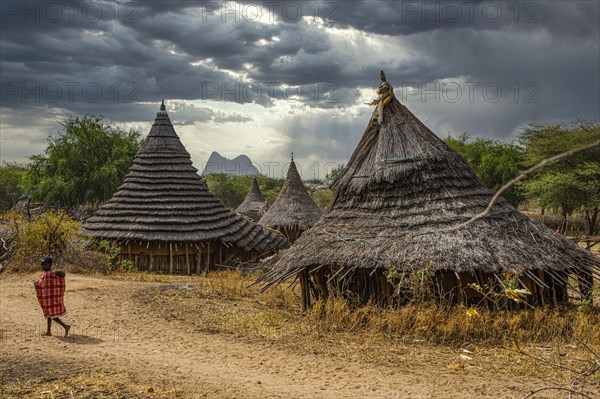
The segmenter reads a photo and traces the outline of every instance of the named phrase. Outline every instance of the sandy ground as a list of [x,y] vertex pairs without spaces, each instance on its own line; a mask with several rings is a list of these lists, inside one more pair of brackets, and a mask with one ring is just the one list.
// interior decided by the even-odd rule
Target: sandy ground
[[[1,329],[0,370],[6,379],[25,378],[45,372],[50,368],[64,377],[91,370],[125,371],[143,383],[173,389],[174,397],[189,398],[203,397],[214,398],[342,398],[346,399],[369,398],[436,398],[445,399],[520,398],[533,389],[546,385],[543,381],[527,377],[479,373],[458,373],[443,367],[419,363],[403,368],[380,366],[369,362],[353,361],[309,353],[296,353],[277,345],[199,331],[183,321],[166,321],[137,306],[133,297],[137,291],[159,283],[120,281],[81,275],[69,275],[66,299],[68,314],[63,320],[73,325],[71,338],[60,337],[63,328],[55,324],[52,337],[40,337],[45,321],[36,300],[31,282],[35,275],[4,275],[0,280],[0,325]],[[565,394],[546,393],[535,398],[565,398]]]

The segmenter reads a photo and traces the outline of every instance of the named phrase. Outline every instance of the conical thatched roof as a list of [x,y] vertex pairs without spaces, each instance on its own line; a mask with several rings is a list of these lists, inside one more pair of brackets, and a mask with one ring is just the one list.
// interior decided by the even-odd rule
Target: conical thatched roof
[[258,223],[266,227],[292,229],[307,230],[319,220],[323,212],[314,201],[304,186],[292,157],[284,184],[275,201],[266,213],[261,218]]
[[503,200],[498,201],[489,215],[459,229],[455,226],[484,211],[493,194],[476,176],[465,161],[430,130],[393,96],[393,88],[379,89],[378,106],[347,166],[333,185],[334,198],[322,219],[298,239],[291,248],[280,253],[273,263],[273,270],[264,279],[273,283],[302,271],[311,271],[324,266],[326,270],[397,269],[408,271],[430,267],[459,273],[480,270],[487,273],[511,272],[519,275],[525,271],[540,270],[550,273],[600,268],[600,260],[570,241],[526,217]]
[[222,202],[209,191],[204,181],[197,173],[187,152],[175,131],[166,111],[162,106],[153,125],[129,172],[113,197],[96,212],[84,225],[84,233],[91,235],[95,238],[121,241],[158,242],[196,242],[217,239],[247,250],[269,250],[287,247],[288,242],[282,235],[265,229],[253,223],[224,206]]
[[255,222],[259,220],[261,216],[261,211],[265,206],[265,199],[260,190],[256,177],[254,177],[251,184],[250,189],[247,195],[242,203],[236,208],[236,212],[246,217]]

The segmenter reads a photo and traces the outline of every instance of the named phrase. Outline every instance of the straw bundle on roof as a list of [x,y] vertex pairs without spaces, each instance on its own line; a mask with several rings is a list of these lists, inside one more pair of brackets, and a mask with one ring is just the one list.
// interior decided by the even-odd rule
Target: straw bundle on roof
[[264,276],[266,286],[298,274],[304,287],[305,305],[309,305],[311,291],[326,295],[332,284],[365,300],[374,299],[389,303],[389,270],[410,273],[431,269],[445,288],[446,293],[456,287],[465,291],[469,283],[491,286],[506,273],[517,277],[520,285],[533,293],[527,298],[530,302],[540,304],[565,300],[568,273],[578,273],[588,290],[592,275],[600,268],[600,260],[570,241],[526,217],[503,200],[498,201],[489,215],[459,229],[452,228],[484,210],[494,194],[483,185],[464,160],[433,133],[394,97],[391,85],[384,80],[378,91],[377,107],[358,146],[345,169],[333,184],[334,198],[324,217],[287,250],[280,253],[274,261],[272,271]]
[[315,224],[322,216],[323,212],[314,201],[304,186],[292,157],[284,184],[275,201],[269,209],[260,219],[258,223],[267,227],[277,229],[284,233],[292,242],[306,230]]
[[260,190],[256,177],[254,177],[251,184],[250,189],[247,195],[242,203],[236,208],[236,212],[242,215],[255,222],[257,222],[263,214],[262,212],[265,208],[265,203],[266,201]]
[[[123,183],[111,199],[86,221],[83,232],[96,238],[115,241],[127,248],[128,256],[133,252],[144,256],[140,263],[150,263],[141,266],[152,268],[152,255],[168,248],[169,263],[174,254],[191,257],[195,254],[204,253],[214,257],[204,260],[207,268],[227,258],[228,252],[268,253],[288,246],[287,240],[280,234],[265,229],[234,213],[209,191],[203,179],[197,173],[187,152],[176,133],[163,104],[147,137]],[[219,251],[219,257],[212,256]],[[172,263],[168,269],[173,270]]]

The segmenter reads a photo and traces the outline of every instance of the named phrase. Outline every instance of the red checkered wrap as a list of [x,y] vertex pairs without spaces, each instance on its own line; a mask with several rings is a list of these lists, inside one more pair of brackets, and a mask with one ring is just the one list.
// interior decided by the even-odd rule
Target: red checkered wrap
[[64,304],[64,293],[66,288],[65,279],[57,276],[52,271],[46,271],[35,284],[37,298],[43,311],[45,317],[47,318],[62,317],[66,312]]

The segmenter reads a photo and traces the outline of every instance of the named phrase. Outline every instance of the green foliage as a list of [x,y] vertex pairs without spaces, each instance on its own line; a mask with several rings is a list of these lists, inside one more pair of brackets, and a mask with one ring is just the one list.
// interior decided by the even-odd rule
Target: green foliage
[[[594,233],[600,207],[600,149],[597,148],[551,164],[538,171],[531,177],[521,184],[527,196],[542,207],[561,213],[566,221],[566,217],[576,211],[580,211],[585,214],[588,235]],[[597,123],[572,126],[562,124],[542,125],[531,125],[524,129],[519,138],[520,142],[525,146],[526,150],[524,154],[524,166],[531,167],[541,161],[569,150],[587,145],[600,139],[600,127]]]
[[333,197],[333,193],[330,188],[325,188],[323,189],[319,189],[315,190],[311,193],[312,197],[317,205],[321,208],[323,209],[327,207],[331,201]]
[[[488,187],[496,192],[499,189],[506,183],[519,174],[519,169],[523,154],[523,148],[519,145],[504,143],[494,140],[489,140],[478,138],[472,141],[468,134],[464,133],[459,138],[448,137],[445,142],[463,157],[474,171],[479,179]],[[504,198],[515,207],[524,199],[523,195],[518,188],[513,186],[508,191],[503,194]]]
[[[210,174],[205,177],[207,185],[210,191],[220,198],[227,207],[234,208],[240,205],[246,196],[250,187],[253,177],[251,176],[234,176],[221,173],[216,174]],[[283,180],[264,177],[258,177],[257,180],[261,191],[266,200],[271,204],[275,201],[277,195],[283,184]]]
[[587,298],[583,298],[580,303],[577,307],[577,311],[579,312],[586,313],[592,313],[595,311],[594,306],[595,300],[600,297],[600,287],[595,287]]
[[105,273],[118,272],[132,272],[137,271],[137,268],[131,260],[127,259],[122,259],[122,252],[121,247],[113,242],[102,240],[94,240],[91,244],[91,249],[102,254],[106,262],[106,266],[104,270]]
[[345,167],[345,165],[343,164],[338,164],[336,167],[326,174],[324,181],[327,186],[330,187],[333,182],[341,173]]
[[24,165],[16,163],[9,163],[3,162],[0,168],[0,212],[6,211],[12,208],[18,201],[23,192],[22,188],[19,185],[21,180],[27,169]]
[[126,132],[102,121],[103,116],[87,115],[82,118],[70,116],[61,123],[63,130],[58,137],[48,137],[48,146],[43,154],[30,157],[32,162],[23,180],[23,187],[30,192],[33,200],[53,205],[70,206],[85,204],[94,204],[108,200],[116,190],[131,167],[134,157],[141,145],[140,133],[133,130]]
[[385,276],[387,280],[394,288],[394,295],[399,297],[404,302],[412,302],[410,301],[422,302],[433,298],[433,293],[431,289],[435,271],[429,262],[424,268],[418,271],[406,271],[391,264],[386,264],[386,269]]

